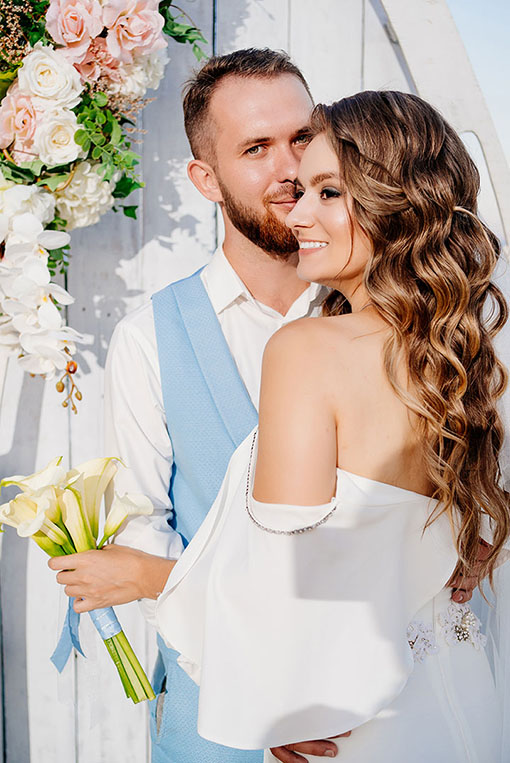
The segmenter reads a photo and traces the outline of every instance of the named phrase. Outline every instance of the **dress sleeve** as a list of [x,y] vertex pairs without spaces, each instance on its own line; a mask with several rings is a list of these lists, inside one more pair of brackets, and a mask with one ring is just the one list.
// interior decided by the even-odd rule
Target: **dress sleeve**
[[441,591],[454,570],[457,558],[448,519],[439,517],[424,534],[423,529],[430,510],[428,498],[414,494],[395,504],[348,501],[340,481],[331,503],[315,506],[264,504],[252,500],[248,470],[253,434],[234,453],[217,499],[200,528],[174,568],[156,606],[157,628],[168,646],[179,652],[179,664],[200,687],[198,730],[202,736],[217,743],[241,749],[269,748],[301,739],[327,738],[358,727],[388,705],[402,690],[415,664],[407,638],[407,627],[417,611]]
[[116,479],[116,489],[118,493],[130,492],[146,494],[154,505],[153,515],[130,518],[117,535],[116,542],[139,549],[152,554],[177,559],[182,551],[181,537],[166,522],[172,515],[172,505],[168,495],[173,458],[172,446],[166,426],[152,316],[152,306],[148,305],[119,323],[113,334],[108,353],[105,372],[105,453],[120,457],[126,468],[120,469]]

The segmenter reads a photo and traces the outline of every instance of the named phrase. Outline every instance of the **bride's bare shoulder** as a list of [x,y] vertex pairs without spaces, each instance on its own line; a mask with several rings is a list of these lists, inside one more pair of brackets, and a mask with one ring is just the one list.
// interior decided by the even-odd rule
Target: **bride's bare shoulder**
[[292,322],[284,326],[275,333],[268,342],[264,356],[265,365],[279,364],[306,365],[312,374],[317,367],[317,362],[320,361],[320,367],[324,369],[324,363],[334,363],[341,359],[348,359],[354,349],[352,341],[373,329],[364,318],[360,320],[359,315],[347,315],[328,317],[304,318]]

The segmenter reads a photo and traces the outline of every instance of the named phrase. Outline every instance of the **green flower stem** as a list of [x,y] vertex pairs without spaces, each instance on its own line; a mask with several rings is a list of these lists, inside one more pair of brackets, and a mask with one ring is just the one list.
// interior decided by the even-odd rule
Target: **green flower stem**
[[124,668],[122,660],[118,653],[115,642],[115,637],[107,639],[104,642],[117,669],[124,689],[127,697],[133,699],[134,703],[136,701],[129,678]]
[[56,556],[67,555],[67,552],[63,550],[62,546],[59,545],[50,540],[46,534],[40,531],[32,535],[33,540],[40,546],[40,548],[50,556],[54,557]]
[[109,639],[105,640],[105,643],[118,671],[127,696],[131,698],[135,703],[148,699],[154,699],[155,695],[151,685],[130,644],[122,630],[121,632]]

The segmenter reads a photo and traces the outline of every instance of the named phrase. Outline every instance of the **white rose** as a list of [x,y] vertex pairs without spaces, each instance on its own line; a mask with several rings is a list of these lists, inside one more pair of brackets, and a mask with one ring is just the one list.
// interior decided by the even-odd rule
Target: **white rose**
[[117,71],[120,76],[120,81],[112,82],[109,88],[109,92],[113,94],[120,94],[129,97],[143,97],[147,89],[157,89],[163,76],[165,67],[169,60],[165,50],[161,50],[135,59],[133,63],[121,65]]
[[116,181],[105,181],[96,169],[99,165],[84,160],[78,166],[69,185],[61,191],[56,193],[56,207],[61,217],[67,221],[67,231],[80,227],[85,227],[97,223],[100,217],[113,206],[114,200],[112,192]]
[[38,42],[30,53],[24,58],[22,66],[18,72],[18,82],[20,91],[25,94],[31,96],[36,109],[42,111],[63,107],[72,108],[78,104],[83,87],[79,74],[72,64],[68,62],[61,52]]
[[66,164],[75,160],[82,154],[82,148],[73,140],[78,127],[76,115],[68,109],[60,109],[55,111],[45,113],[37,127],[34,137],[33,147],[39,157],[48,167]]

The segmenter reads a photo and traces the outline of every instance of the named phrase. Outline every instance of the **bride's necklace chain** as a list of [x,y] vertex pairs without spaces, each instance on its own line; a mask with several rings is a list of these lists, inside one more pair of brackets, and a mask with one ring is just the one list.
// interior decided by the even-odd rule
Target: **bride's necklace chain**
[[335,503],[330,511],[318,521],[310,525],[292,530],[281,530],[270,528],[261,524],[254,515],[251,509],[250,502],[250,496],[252,489],[252,484],[251,475],[254,450],[258,432],[256,430],[253,437],[251,445],[248,467],[245,494],[245,507],[249,517],[256,526],[260,529],[271,534],[288,535],[300,534],[314,529],[325,523],[337,509],[337,503]]

